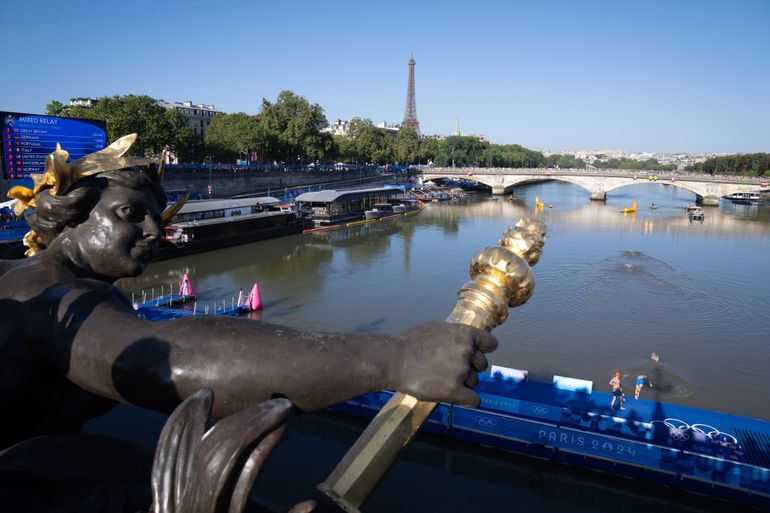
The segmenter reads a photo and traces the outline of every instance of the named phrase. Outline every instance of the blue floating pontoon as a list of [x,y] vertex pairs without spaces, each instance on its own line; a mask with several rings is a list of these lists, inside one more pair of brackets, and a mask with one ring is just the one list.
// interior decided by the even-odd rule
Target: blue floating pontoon
[[[136,312],[139,317],[154,321],[166,321],[176,318],[197,315],[208,315],[200,311],[196,311],[188,309],[155,307],[149,306],[141,306],[136,308]],[[250,311],[248,305],[234,305],[230,307],[223,307],[211,313],[212,315],[241,316]]]
[[[481,373],[476,390],[482,400],[476,409],[440,402],[423,427],[426,431],[484,445],[620,475],[636,478],[734,502],[770,509],[770,422],[684,406],[653,401],[626,399],[625,410],[610,409],[612,395],[592,390],[592,382],[555,375],[552,384],[530,381],[526,371],[493,367],[493,374]],[[368,418],[374,417],[393,395],[393,391],[381,391],[361,396],[330,408]],[[146,307],[137,310],[139,316],[154,320],[164,320],[193,314],[188,310]],[[236,307],[215,312],[219,315],[237,315],[242,312]]]
[[[482,404],[475,409],[444,403],[439,404],[423,427],[427,431],[502,449],[645,480],[727,500],[770,509],[770,422],[661,402],[628,399],[622,411],[610,409],[611,395],[591,390],[590,382],[555,376],[553,384],[528,381],[525,371],[510,370],[509,376],[481,374],[478,390]],[[332,409],[372,418],[390,398],[393,392],[382,391],[365,395],[339,405]]]

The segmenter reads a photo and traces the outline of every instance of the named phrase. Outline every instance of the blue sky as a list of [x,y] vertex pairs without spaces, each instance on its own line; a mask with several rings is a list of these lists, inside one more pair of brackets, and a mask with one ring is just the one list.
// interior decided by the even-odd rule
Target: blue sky
[[770,150],[770,1],[540,1],[388,2],[288,0],[135,0],[117,3],[88,0],[3,0],[0,6],[0,32],[4,48],[4,76],[0,83],[0,110],[42,113],[49,100],[67,101],[71,97],[137,93],[165,99],[209,103],[226,112],[256,113],[261,98],[274,99],[282,89],[290,89],[323,106],[329,120],[359,116],[394,123],[402,121],[405,103],[409,53],[413,48],[416,61],[416,106],[423,133],[451,133],[458,117],[462,133],[482,133],[495,143],[515,143],[539,150],[620,149],[631,151],[747,152]]

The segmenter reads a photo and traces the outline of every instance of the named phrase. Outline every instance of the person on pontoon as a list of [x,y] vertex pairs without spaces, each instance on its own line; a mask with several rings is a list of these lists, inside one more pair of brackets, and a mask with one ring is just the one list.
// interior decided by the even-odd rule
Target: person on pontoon
[[639,375],[636,380],[635,385],[635,399],[638,400],[641,391],[646,381],[650,388],[653,388],[653,385],[650,380],[648,376],[644,375]]
[[621,381],[621,375],[619,371],[616,371],[614,377],[612,377],[609,383],[612,388],[612,399],[610,408],[613,410],[615,409],[615,402],[619,397],[619,406],[621,410],[624,410],[624,395],[622,390]]

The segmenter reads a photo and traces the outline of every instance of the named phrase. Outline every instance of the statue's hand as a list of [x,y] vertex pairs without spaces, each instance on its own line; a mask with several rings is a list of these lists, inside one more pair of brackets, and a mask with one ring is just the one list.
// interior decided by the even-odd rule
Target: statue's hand
[[494,351],[498,344],[497,340],[486,331],[459,324],[432,322],[410,329],[401,335],[404,342],[401,353],[403,360],[393,365],[393,381],[398,391],[407,393],[426,401],[450,401],[469,406],[477,406],[480,400],[477,394],[471,389],[478,384],[477,372],[487,370],[488,363],[484,353]]

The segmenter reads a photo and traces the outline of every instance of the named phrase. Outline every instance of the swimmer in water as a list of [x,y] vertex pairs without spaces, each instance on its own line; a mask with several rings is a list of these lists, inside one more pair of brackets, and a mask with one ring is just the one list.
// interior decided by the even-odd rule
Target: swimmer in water
[[657,354],[653,352],[650,356],[650,359],[655,362],[659,362],[660,358]]

